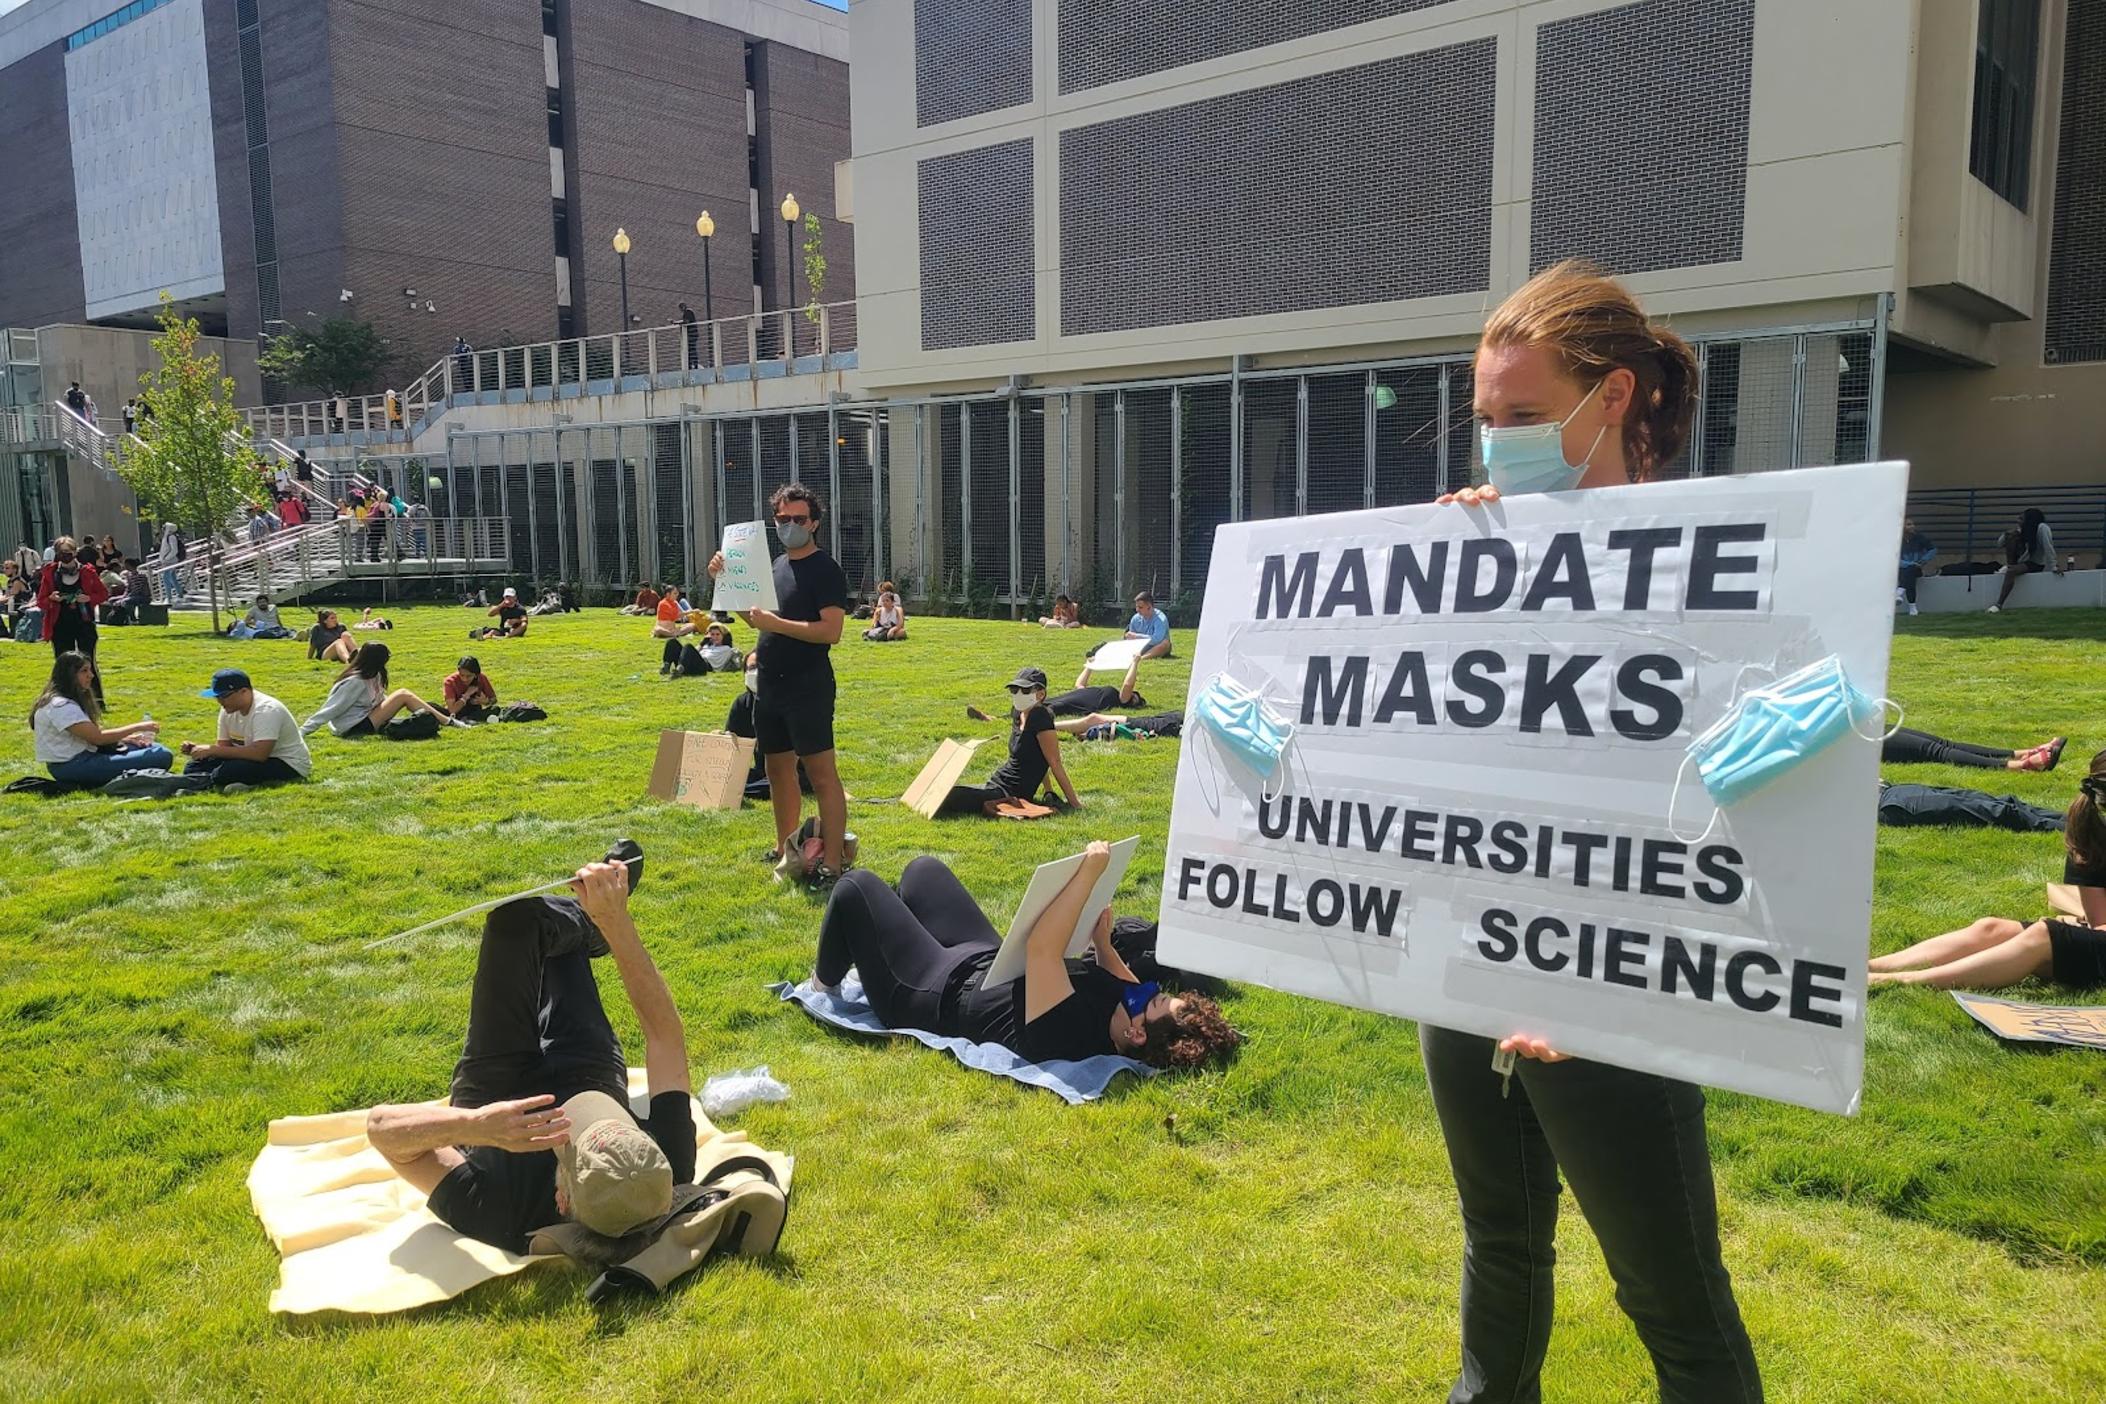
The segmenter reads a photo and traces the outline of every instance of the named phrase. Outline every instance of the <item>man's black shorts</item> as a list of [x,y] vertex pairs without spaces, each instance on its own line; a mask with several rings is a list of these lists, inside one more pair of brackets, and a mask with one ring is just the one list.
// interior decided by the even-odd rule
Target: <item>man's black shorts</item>
[[758,752],[764,756],[793,751],[801,757],[834,750],[833,726],[836,688],[830,671],[822,677],[779,684],[764,679],[756,696],[753,716]]

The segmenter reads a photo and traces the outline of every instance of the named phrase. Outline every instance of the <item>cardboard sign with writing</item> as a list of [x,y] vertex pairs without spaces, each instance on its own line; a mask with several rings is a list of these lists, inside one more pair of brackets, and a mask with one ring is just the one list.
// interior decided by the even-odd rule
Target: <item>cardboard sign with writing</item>
[[[1222,677],[1257,695],[1293,737],[1272,761],[1273,726],[1226,711],[1185,731],[1165,862],[1159,956],[1167,964],[1495,1037],[1527,1033],[1580,1057],[1837,1112],[1854,1112],[1860,1097],[1879,746],[1906,465],[1889,462],[1506,497],[1491,506],[1427,505],[1225,525],[1216,532],[1192,674],[1194,697]],[[1729,738],[1726,768],[1688,764],[1691,746],[1720,722]],[[1804,672],[1777,711],[1752,692]]]
[[647,791],[650,797],[702,809],[735,809],[741,806],[754,741],[722,732],[701,733],[665,729],[661,736]]
[[715,578],[712,610],[734,612],[757,608],[774,611],[780,608],[774,582],[773,566],[763,522],[752,522],[727,524],[720,547],[725,567]]
[[1954,999],[1967,1013],[2003,1040],[2106,1049],[2106,1006],[2049,1006],[1953,992]]
[[958,784],[975,751],[986,742],[987,737],[964,742],[946,738],[903,795],[901,802],[925,818],[934,818],[938,809],[952,787]]

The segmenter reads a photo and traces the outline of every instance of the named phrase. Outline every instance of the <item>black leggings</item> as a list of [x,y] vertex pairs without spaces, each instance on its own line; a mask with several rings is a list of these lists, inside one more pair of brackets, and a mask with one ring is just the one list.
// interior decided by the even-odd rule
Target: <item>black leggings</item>
[[960,784],[952,787],[936,811],[938,817],[960,815],[983,816],[985,805],[998,803],[1014,797],[1001,787],[993,784],[975,786]]
[[1890,763],[1934,763],[1981,768],[2005,769],[2015,753],[2010,748],[1993,748],[1951,741],[1912,729],[1899,728],[1882,742],[1881,760]]
[[2019,832],[2064,832],[2066,824],[2065,813],[2027,803],[2010,795],[1996,796],[1978,790],[1908,784],[1883,784],[1878,805],[1879,823],[1892,826],[1928,826],[1993,827]]
[[821,983],[837,987],[852,964],[858,970],[869,1003],[888,1027],[921,1029],[949,1036],[944,999],[959,968],[974,957],[998,951],[1002,939],[954,874],[937,859],[921,855],[907,865],[896,892],[869,870],[852,869],[841,876],[831,895],[820,929],[815,975]]
[[515,1098],[554,1093],[562,1101],[579,1091],[598,1090],[627,1106],[627,1063],[605,1011],[591,966],[591,952],[604,949],[604,940],[574,898],[545,896],[505,903],[487,915],[472,992],[465,1046],[452,1078],[451,1103],[464,1108]]

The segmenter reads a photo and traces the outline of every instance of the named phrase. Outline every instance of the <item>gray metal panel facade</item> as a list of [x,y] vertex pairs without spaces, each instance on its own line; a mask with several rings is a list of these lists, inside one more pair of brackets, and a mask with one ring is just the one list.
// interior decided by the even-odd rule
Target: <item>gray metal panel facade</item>
[[70,140],[63,45],[53,44],[0,72],[0,128],[8,142],[6,194],[0,197],[0,325],[33,327],[53,322],[79,320],[85,309]]
[[1212,4],[1195,4],[1188,0],[1059,0],[1059,90],[1064,94],[1448,3],[1444,0],[1225,0]]
[[1487,38],[1064,131],[1060,147],[1061,330],[1074,335],[1479,291],[1488,287],[1497,41]]
[[2046,359],[2057,364],[2106,361],[2106,5],[2071,6],[2066,32],[2060,131],[2046,315]]
[[1032,0],[914,0],[917,125],[923,127],[1030,102],[1032,95]]
[[1033,140],[1025,138],[921,160],[918,169],[923,350],[1030,340],[1035,330],[1035,275],[1033,251]]
[[240,64],[232,59],[238,49],[235,0],[204,0],[207,65],[213,117],[214,156],[220,211],[220,230],[229,335],[246,339],[255,336],[259,319],[255,273],[255,254]]
[[1621,274],[1731,261],[1742,257],[1747,175],[1754,0],[1645,0],[1545,24],[1538,28],[1530,264],[1536,270],[1567,257],[1587,257]]

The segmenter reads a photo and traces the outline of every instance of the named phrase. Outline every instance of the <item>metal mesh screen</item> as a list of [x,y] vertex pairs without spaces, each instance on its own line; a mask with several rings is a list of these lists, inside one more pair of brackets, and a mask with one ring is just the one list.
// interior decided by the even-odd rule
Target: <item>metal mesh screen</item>
[[1244,383],[1242,491],[1241,519],[1250,520],[1296,515],[1299,477],[1297,435],[1299,414],[1297,384],[1294,378],[1246,379]]
[[1061,330],[1073,335],[1483,290],[1488,282],[1497,42],[1488,38],[1064,130],[1060,135]]
[[1442,423],[1440,405],[1441,366],[1417,366],[1376,371],[1375,454],[1375,506],[1414,505],[1431,501],[1438,495]]
[[965,586],[962,524],[964,487],[961,406],[945,405],[938,410],[933,479],[938,489],[929,509],[937,515],[938,529],[933,535],[936,560],[932,563],[940,573],[940,585],[932,583],[931,590],[951,599],[961,597]]
[[1054,591],[1048,580],[1046,552],[1046,523],[1049,482],[1046,469],[1047,431],[1047,402],[1034,397],[1018,401],[1018,496],[1017,501],[1018,531],[1017,577],[1025,599],[1047,599]]
[[970,574],[978,590],[1005,597],[1011,591],[1010,525],[1013,499],[1011,494],[1008,402],[979,402],[960,407],[970,420],[969,526],[971,537]]
[[[1179,467],[1178,576],[1181,599],[1203,595],[1216,527],[1233,519],[1231,491],[1232,469],[1231,388],[1224,382],[1179,387]],[[1197,624],[1196,610],[1182,610],[1194,616],[1185,623]]]
[[759,512],[765,518],[769,511],[768,504],[774,491],[791,481],[790,420],[781,416],[762,416],[753,421],[758,438]]
[[2106,246],[2106,5],[2070,5],[2065,25],[2063,82],[2046,313],[2045,360],[2054,365],[2106,361],[2106,260],[2100,253]]
[[1033,213],[1033,141],[1029,137],[921,160],[918,167],[922,347],[926,350],[1028,340],[1035,332],[1035,275]]
[[755,520],[759,515],[757,504],[753,424],[746,420],[727,420],[717,422],[718,445],[721,458],[720,527]]
[[923,127],[1029,102],[1032,95],[1032,0],[914,0],[914,18],[917,125]]
[[795,480],[820,490],[831,505],[831,442],[828,431],[828,416],[824,411],[800,413],[794,416],[794,430],[796,441]]
[[[1535,121],[1531,202],[1531,268],[1540,269],[1563,257],[1584,256],[1623,273],[1735,260],[1741,257],[1747,172],[1754,0],[1642,0],[1543,24],[1536,31]],[[1633,159],[1633,152],[1672,153],[1669,159]],[[1600,134],[1614,130],[1620,139],[1605,143]]]
[[1446,491],[1482,481],[1483,477],[1473,402],[1474,375],[1470,364],[1466,361],[1447,366],[1447,411],[1444,425],[1443,448],[1446,464],[1446,476],[1441,490]]
[[661,577],[685,585],[701,574],[689,561],[689,517],[687,481],[682,450],[682,426],[676,421],[651,424],[648,431],[653,537],[655,551],[654,572]]
[[1141,589],[1148,591],[1167,607],[1174,592],[1172,574],[1174,521],[1172,515],[1173,391],[1166,387],[1125,391],[1124,578],[1122,596],[1128,598]]
[[1118,427],[1118,392],[1104,391],[1086,397],[1089,408],[1084,460],[1089,466],[1089,492],[1078,509],[1077,533],[1090,565],[1080,585],[1085,606],[1116,606],[1127,592],[1119,574]]
[[1059,90],[1064,94],[1437,5],[1447,0],[1237,0],[1195,7],[1186,0],[1061,0],[1059,16]]
[[1794,457],[1793,412],[1796,342],[1792,337],[1709,343],[1705,355],[1702,470],[1706,476],[1767,471],[1791,466]]
[[1310,514],[1362,509],[1367,501],[1367,431],[1368,392],[1366,372],[1307,376],[1307,474],[1305,510]]
[[875,548],[880,519],[875,496],[877,486],[874,464],[880,448],[876,440],[881,431],[881,416],[871,411],[841,411],[836,417],[836,451],[839,464],[839,488],[829,505],[838,534],[837,558],[853,590],[863,594],[873,591],[878,580]]
[[[515,569],[525,571],[536,581],[547,580],[535,555],[532,519],[527,510],[529,468],[523,463],[505,467],[506,485],[509,505],[506,528],[512,562]],[[435,502],[432,509],[436,515],[438,510]]]

